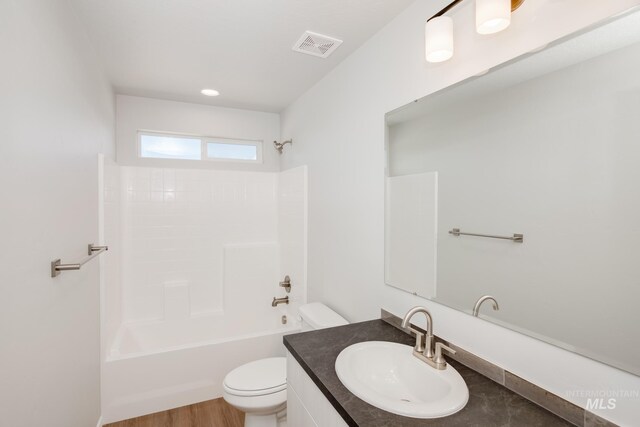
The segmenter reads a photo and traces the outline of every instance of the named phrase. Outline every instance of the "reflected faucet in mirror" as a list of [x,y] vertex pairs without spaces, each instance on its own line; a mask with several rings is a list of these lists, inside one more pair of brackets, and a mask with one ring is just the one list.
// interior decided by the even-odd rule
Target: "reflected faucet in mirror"
[[491,300],[493,304],[493,308],[494,312],[499,310],[499,305],[497,301],[494,297],[489,295],[485,295],[485,296],[480,297],[476,303],[473,309],[473,315],[474,317],[478,317],[479,313],[479,311],[483,303],[488,300]]

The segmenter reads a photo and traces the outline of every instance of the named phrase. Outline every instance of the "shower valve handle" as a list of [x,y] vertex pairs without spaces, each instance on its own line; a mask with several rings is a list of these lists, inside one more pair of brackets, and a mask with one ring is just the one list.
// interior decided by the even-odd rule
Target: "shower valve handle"
[[285,292],[290,293],[291,289],[291,285],[290,278],[287,274],[284,279],[284,281],[280,282],[279,281],[279,286],[285,288]]

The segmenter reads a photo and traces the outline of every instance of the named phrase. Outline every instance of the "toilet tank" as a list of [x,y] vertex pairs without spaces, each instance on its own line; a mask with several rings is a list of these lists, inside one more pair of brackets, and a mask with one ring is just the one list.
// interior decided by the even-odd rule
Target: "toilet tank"
[[349,323],[341,316],[322,303],[315,302],[303,305],[299,308],[299,312],[302,322],[302,332],[307,331],[345,325]]

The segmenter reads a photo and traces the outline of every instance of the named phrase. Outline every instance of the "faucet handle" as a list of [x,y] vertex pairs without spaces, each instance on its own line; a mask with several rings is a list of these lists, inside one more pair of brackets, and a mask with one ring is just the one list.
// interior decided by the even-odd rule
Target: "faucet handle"
[[446,361],[443,355],[443,349],[453,355],[456,354],[456,351],[448,346],[441,342],[437,342],[435,346],[435,355],[433,360],[438,367],[438,369],[444,369],[446,366]]
[[291,283],[290,278],[287,274],[284,279],[284,281],[279,282],[279,286],[285,288],[286,293],[290,293],[291,289]]
[[414,351],[421,353],[424,352],[425,348],[425,340],[426,336],[423,332],[413,328],[413,327],[409,326],[407,329],[415,334],[416,338],[416,343],[414,347]]

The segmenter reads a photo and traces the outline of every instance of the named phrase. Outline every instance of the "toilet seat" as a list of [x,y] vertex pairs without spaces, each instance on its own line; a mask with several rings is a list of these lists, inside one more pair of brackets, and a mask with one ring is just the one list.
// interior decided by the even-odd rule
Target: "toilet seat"
[[250,362],[235,369],[228,373],[224,380],[223,385],[225,391],[231,395],[240,396],[262,396],[277,393],[286,389],[286,358],[282,357],[274,357]]
[[[244,427],[281,427],[286,425],[287,386],[286,379],[286,358],[282,357],[257,360],[238,367],[227,374],[223,382],[223,397],[226,402],[237,409],[245,413]],[[300,313],[303,331],[312,328],[317,329],[345,325],[347,321],[324,305],[317,303],[312,303],[300,308]]]
[[261,396],[276,393],[287,389],[286,383],[279,386],[267,389],[257,390],[241,390],[235,389],[230,387],[223,383],[224,390],[228,393],[237,396],[244,396],[248,397],[255,396]]

